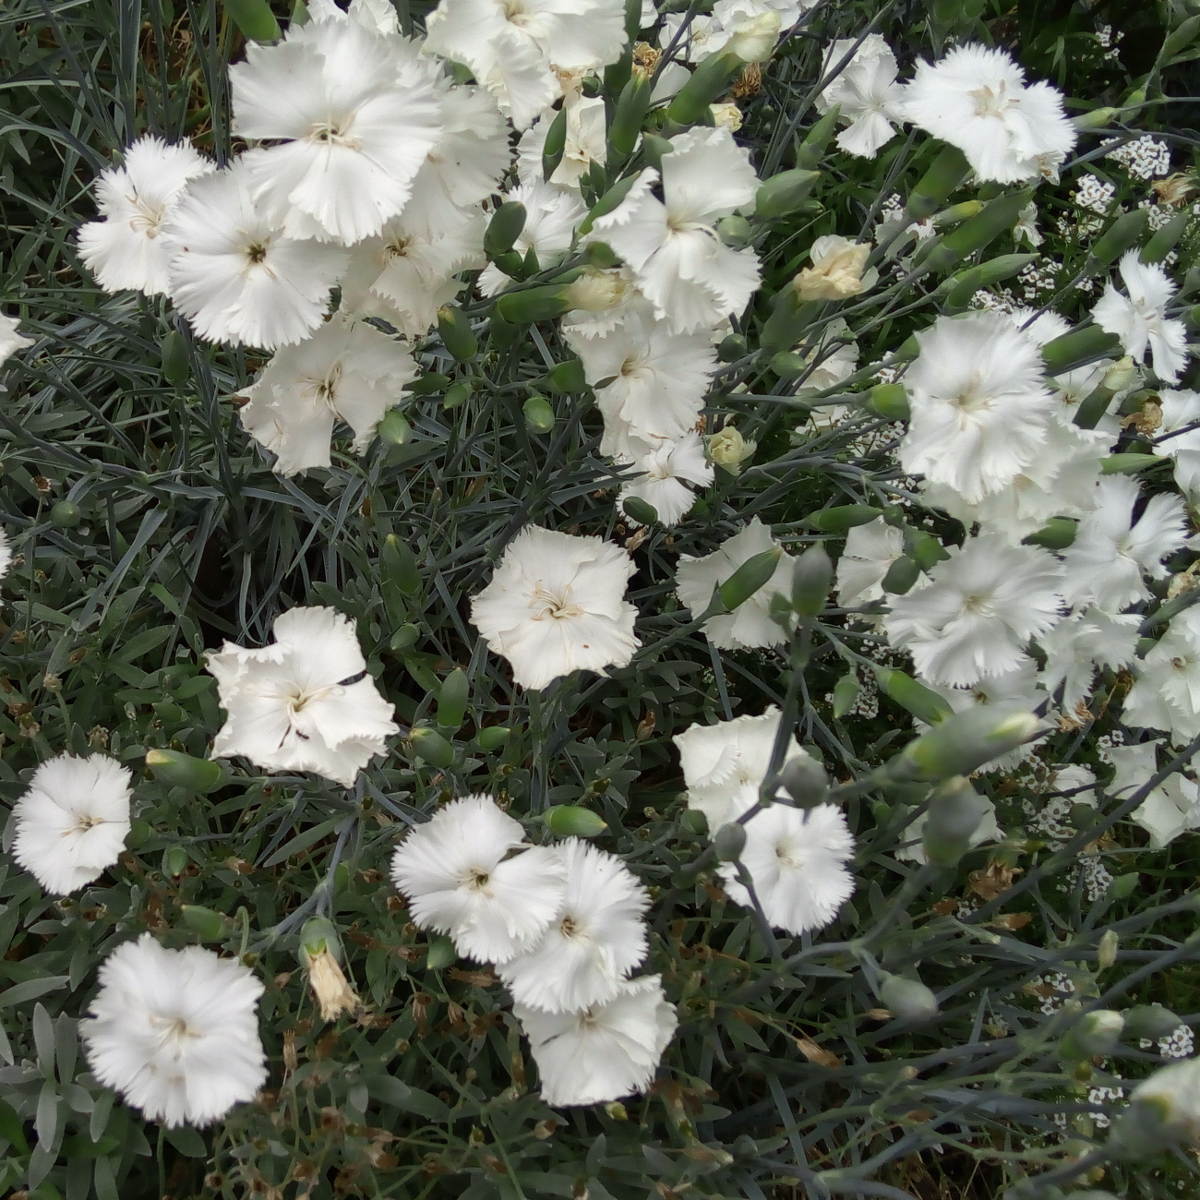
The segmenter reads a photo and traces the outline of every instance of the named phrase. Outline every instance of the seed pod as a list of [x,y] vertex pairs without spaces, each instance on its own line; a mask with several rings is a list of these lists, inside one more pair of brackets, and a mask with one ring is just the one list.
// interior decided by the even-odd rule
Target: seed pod
[[849,504],[830,507],[811,514],[803,520],[803,524],[819,531],[836,534],[845,534],[850,529],[867,523],[881,515],[882,510],[876,507],[862,504]]
[[981,766],[1029,741],[1040,727],[1039,717],[1027,712],[1011,712],[998,715],[988,705],[978,705],[947,717],[912,742],[892,761],[896,773],[914,778],[934,780],[969,774]]
[[162,374],[168,383],[177,386],[186,382],[190,375],[186,340],[177,330],[171,329],[162,338],[160,344],[161,364]]
[[511,735],[511,730],[502,726],[490,726],[479,730],[476,735],[476,741],[485,752],[493,752],[503,746]]
[[821,176],[819,171],[796,168],[776,174],[761,184],[756,193],[754,213],[757,218],[768,220],[779,218],[794,212],[809,195]]
[[[525,226],[527,218],[526,210],[523,204],[517,201],[504,201],[493,213],[484,232],[484,250],[490,260],[495,261],[498,257],[511,251]],[[565,127],[565,113],[559,113],[563,118]]]
[[279,40],[282,36],[280,28],[267,0],[223,0],[223,7],[236,26],[247,39],[258,42],[270,42]]
[[624,158],[631,154],[636,146],[649,105],[652,87],[650,77],[640,71],[632,74],[622,88],[617,98],[608,132],[608,145],[613,159]]
[[882,972],[879,993],[880,1002],[897,1018],[912,1021],[927,1021],[938,1013],[938,1003],[933,991],[917,979],[904,977],[887,972]]
[[437,313],[438,331],[446,348],[459,362],[466,362],[475,357],[478,349],[477,340],[468,320],[460,310],[451,306],[442,306]]
[[557,318],[570,307],[562,283],[535,287],[504,294],[497,300],[496,311],[502,319],[515,325],[521,325]]
[[199,758],[167,749],[152,749],[147,751],[145,761],[155,778],[171,786],[181,787],[193,793],[206,794],[221,786],[225,777],[225,771],[221,764],[212,760]]
[[599,815],[583,807],[564,805],[554,805],[545,811],[543,818],[550,831],[557,837],[594,837],[606,830],[608,825]]
[[739,859],[745,847],[747,835],[744,825],[736,822],[730,822],[719,827],[713,836],[712,843],[718,860],[724,862],[734,862]]
[[709,106],[725,89],[730,80],[743,69],[744,62],[737,54],[726,51],[711,55],[702,61],[667,107],[666,119],[679,125],[692,126],[703,123]]
[[460,727],[465,717],[469,696],[469,683],[466,673],[457,666],[444,680],[438,695],[437,710],[437,721],[440,726],[455,729]]
[[904,672],[896,669],[879,667],[875,671],[877,683],[880,691],[918,719],[928,724],[935,724],[952,715],[953,711],[945,699]]
[[442,735],[427,727],[411,729],[410,738],[414,754],[421,759],[438,768],[447,768],[453,764],[455,757],[454,748]]
[[950,194],[965,180],[970,171],[970,167],[961,151],[954,147],[947,145],[942,147],[937,156],[910,193],[905,206],[906,216],[911,220],[920,220],[930,216],[942,208]]
[[792,607],[802,620],[812,620],[823,610],[828,596],[833,577],[832,563],[823,545],[817,543],[810,547],[796,559],[793,569],[791,593]]
[[533,394],[523,404],[523,412],[526,424],[530,431],[538,435],[545,435],[553,429],[555,422],[555,414],[553,408],[545,397],[539,394]]
[[909,419],[911,413],[907,391],[900,382],[874,385],[866,395],[865,408],[888,421],[900,421]]
[[220,941],[226,936],[231,926],[231,920],[226,916],[206,907],[183,904],[180,909],[182,923],[202,941]]
[[732,612],[758,592],[773,577],[782,553],[779,547],[773,547],[754,555],[734,571],[717,589],[717,596],[723,612]]

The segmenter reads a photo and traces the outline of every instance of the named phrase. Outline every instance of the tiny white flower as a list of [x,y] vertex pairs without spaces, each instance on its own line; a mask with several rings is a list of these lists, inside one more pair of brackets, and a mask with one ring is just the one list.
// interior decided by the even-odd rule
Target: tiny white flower
[[871,33],[855,48],[857,39],[836,39],[826,50],[823,74],[827,73],[853,50],[851,60],[823,90],[817,100],[818,111],[825,113],[835,105],[839,105],[839,121],[847,126],[838,134],[837,143],[840,148],[859,157],[871,158],[894,136],[896,124],[904,119],[899,106],[905,92],[897,83],[898,66],[894,55],[882,35]]
[[[774,926],[797,936],[824,928],[834,920],[838,910],[854,891],[854,880],[846,866],[854,852],[854,841],[841,810],[831,804],[820,804],[804,810],[781,803],[775,803],[757,813],[745,823],[746,841],[739,862],[746,869],[766,919]],[[737,864],[722,864],[719,869],[729,895],[736,903],[751,907],[751,897],[745,886],[738,881]]]
[[1110,280],[1093,310],[1093,320],[1104,330],[1118,337],[1125,351],[1137,361],[1142,361],[1149,351],[1155,373],[1166,383],[1177,382],[1187,360],[1186,327],[1181,320],[1167,318],[1164,311],[1177,289],[1161,266],[1141,263],[1135,249],[1122,256],[1117,267],[1127,295],[1121,295]]
[[938,63],[918,62],[913,80],[905,86],[901,111],[912,123],[961,150],[980,179],[1008,183],[1034,179],[1061,164],[1076,142],[1076,132],[1063,110],[1062,95],[1045,81],[1026,85],[1023,71],[1004,50],[970,44],[952,48]]
[[152,296],[168,292],[168,243],[160,236],[167,218],[189,180],[215,170],[215,164],[201,156],[188,143],[172,145],[152,135],[143,136],[125,150],[123,165],[103,171],[94,185],[101,219],[83,224],[78,233],[80,256],[107,292],[131,288]]
[[386,752],[386,737],[397,732],[392,707],[380,694],[372,678],[365,674],[366,664],[351,620],[329,607],[299,607],[279,615],[272,626],[276,641],[256,650],[225,642],[220,652],[209,652],[206,668],[217,678],[220,703],[228,718],[214,740],[213,757],[243,756],[269,771],[311,771],[348,787],[373,756]]
[[207,1125],[225,1115],[235,1104],[252,1100],[268,1078],[258,1027],[257,1003],[264,986],[243,963],[196,945],[173,951],[160,946],[149,932],[114,949],[99,969],[100,987],[88,1016],[78,1023],[90,1067],[100,1083],[113,1088],[148,1118],[172,1127],[184,1124]]
[[647,1090],[678,1024],[675,1008],[666,1001],[658,974],[625,981],[610,1000],[579,1012],[547,1013],[516,1004],[513,1010],[530,1042],[530,1049],[539,1070],[541,1096],[549,1105],[560,1106],[600,1104]]
[[[770,706],[760,716],[744,716],[710,725],[694,724],[672,738],[680,756],[687,793],[688,807],[705,813],[710,833],[715,833],[721,826],[737,819],[757,802],[780,728],[781,713],[777,706]],[[796,742],[794,734],[787,738],[782,763],[812,757]]]
[[918,672],[933,683],[964,687],[1013,670],[1024,662],[1027,642],[1051,629],[1060,619],[1061,570],[1055,558],[1040,547],[1007,545],[995,534],[986,534],[969,538],[929,571],[927,582],[891,600],[891,610],[883,620],[890,644],[911,651]]
[[64,753],[41,764],[34,772],[25,791],[14,805],[15,833],[12,853],[17,862],[31,872],[47,892],[65,896],[92,881],[117,862],[130,830],[131,772],[106,754],[78,757]]
[[459,953],[487,963],[504,963],[536,944],[560,910],[564,894],[565,868],[557,849],[527,846],[521,824],[500,810],[491,796],[479,793],[456,800],[437,811],[426,823],[411,829],[393,854],[391,872],[397,888],[407,896],[412,917],[417,926],[451,936]]
[[[676,524],[688,513],[696,499],[691,487],[706,487],[714,481],[713,465],[706,458],[703,444],[698,433],[690,431],[675,440],[661,443],[644,455],[620,461],[634,468],[637,473],[624,482],[618,495],[618,505],[630,496],[640,499],[654,508],[661,524],[668,526]],[[623,518],[636,525],[638,520],[623,512]]]
[[471,601],[471,618],[491,650],[510,661],[515,682],[526,688],[541,689],[557,678],[581,669],[604,673],[607,667],[628,665],[640,643],[633,632],[637,609],[623,597],[635,567],[627,550],[594,536],[574,536],[529,524],[506,547],[489,584]]
[[[740,566],[756,555],[779,545],[772,536],[770,529],[755,516],[737,533],[724,541],[716,551],[704,556],[680,555],[675,582],[680,598],[696,618],[707,609],[716,588],[728,580]],[[722,649],[750,649],[778,645],[788,640],[788,633],[769,615],[772,596],[790,594],[795,559],[781,552],[775,571],[768,581],[732,612],[711,617],[705,622],[704,631],[711,644]]]
[[275,472],[283,476],[330,465],[330,442],[335,420],[345,421],[354,432],[353,450],[360,454],[367,448],[383,415],[408,394],[405,387],[418,373],[410,353],[401,343],[365,323],[334,317],[304,342],[280,349],[252,384],[241,395],[247,401],[240,411],[241,424],[256,441],[276,455]]
[[497,971],[518,1005],[547,1012],[574,1012],[607,1002],[619,993],[630,972],[642,962],[648,949],[644,915],[650,901],[646,890],[620,859],[578,838],[569,838],[556,848],[566,877],[561,906],[534,947],[500,963]]

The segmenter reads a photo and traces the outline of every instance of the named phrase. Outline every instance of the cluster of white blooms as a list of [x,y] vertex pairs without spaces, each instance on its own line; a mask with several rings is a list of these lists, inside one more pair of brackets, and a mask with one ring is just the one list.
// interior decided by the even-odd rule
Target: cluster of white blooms
[[1086,173],[1079,177],[1073,195],[1074,204],[1079,208],[1103,215],[1107,213],[1113,202],[1116,192],[1116,185],[1107,181],[1102,181],[1092,174]]
[[1170,174],[1171,168],[1170,148],[1164,140],[1147,134],[1118,145],[1107,153],[1106,158],[1117,162],[1132,176],[1142,181]]
[[574,837],[549,847],[528,845],[522,824],[500,810],[492,796],[480,794],[453,801],[407,835],[393,854],[392,876],[418,926],[450,936],[460,954],[494,965],[513,996],[514,1012],[525,1031],[540,1072],[542,1097],[555,1106],[597,1104],[646,1090],[678,1022],[674,1009],[665,999],[659,975],[629,978],[646,957],[648,941],[644,916],[650,897],[619,858]]

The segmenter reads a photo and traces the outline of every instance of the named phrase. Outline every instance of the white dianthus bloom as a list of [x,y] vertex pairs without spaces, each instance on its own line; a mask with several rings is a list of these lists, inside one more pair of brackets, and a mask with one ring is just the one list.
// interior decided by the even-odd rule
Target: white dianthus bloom
[[897,451],[904,470],[953,489],[969,504],[1008,486],[1038,456],[1051,409],[1051,398],[1044,382],[1042,357],[1034,340],[1016,329],[1005,314],[978,312],[959,317],[940,317],[932,327],[916,335],[920,353],[903,378],[911,404],[911,421]]
[[648,893],[621,859],[578,838],[569,838],[557,848],[565,874],[565,890],[560,907],[540,941],[532,948],[500,964],[497,971],[518,1005],[547,1012],[576,1012],[611,1000],[648,951],[644,914],[649,905]]
[[620,326],[605,336],[568,338],[570,345],[580,358],[587,381],[595,388],[596,399],[605,424],[600,453],[628,458],[638,458],[666,440],[678,439],[694,428],[718,362],[708,335],[675,333],[643,310],[629,312]]
[[329,607],[297,607],[278,616],[273,625],[275,642],[255,650],[229,643],[207,656],[207,668],[217,679],[220,703],[228,718],[214,740],[213,757],[243,756],[269,771],[310,771],[349,787],[372,756],[386,752],[386,738],[398,731],[391,707],[365,672],[366,664],[351,619]]
[[243,155],[254,198],[284,212],[284,232],[292,236],[306,236],[348,244],[379,233],[385,221],[399,214],[411,194],[413,180],[441,133],[441,111],[433,66],[417,57],[417,45],[397,35],[381,35],[355,20],[329,20],[290,25],[283,40],[271,45],[247,44],[245,61],[229,67],[234,132],[244,138],[272,143]]
[[[695,497],[691,487],[705,487],[713,483],[714,469],[705,456],[704,445],[698,433],[689,431],[676,440],[664,442],[643,455],[623,460],[625,464],[634,467],[637,473],[624,482],[618,495],[618,505],[630,496],[639,499],[655,508],[660,524],[668,526],[678,523],[694,505]],[[625,512],[624,519],[636,525],[638,521]]]
[[421,338],[435,325],[438,308],[453,301],[464,286],[458,273],[483,266],[486,260],[483,250],[484,215],[479,210],[465,211],[447,205],[442,209],[438,223],[432,226],[405,213],[385,224],[380,237],[366,239],[354,246],[342,285],[339,312],[384,319],[406,337]]
[[[717,550],[705,556],[680,555],[676,578],[679,597],[695,617],[699,617],[709,606],[714,590],[729,579],[739,567],[756,555],[779,546],[768,528],[755,516],[740,531],[723,542]],[[781,552],[774,572],[768,581],[732,612],[710,617],[702,629],[713,646],[723,649],[749,649],[780,645],[788,639],[788,633],[769,615],[772,596],[790,596],[795,559]]]
[[1077,134],[1063,110],[1061,93],[1044,81],[1026,85],[1023,69],[1003,50],[972,44],[952,48],[937,64],[919,61],[912,81],[905,86],[901,111],[910,122],[962,151],[980,179],[1008,183],[1034,179],[1062,162],[1075,144]]
[[132,288],[151,296],[168,293],[168,245],[160,236],[166,219],[189,180],[214,170],[216,165],[196,152],[188,143],[171,145],[151,134],[138,139],[124,153],[124,165],[103,171],[94,185],[101,219],[83,224],[78,233],[79,254],[106,292]]
[[[746,842],[738,861],[746,869],[765,917],[772,925],[796,936],[822,929],[833,921],[839,908],[852,893],[855,885],[846,864],[854,854],[854,841],[841,810],[831,804],[820,804],[804,810],[778,802],[753,815],[745,824]],[[733,901],[749,908],[752,904],[748,891],[738,880],[737,864],[722,864],[719,869],[727,892]]]
[[1200,391],[1163,389],[1159,393],[1161,420],[1153,450],[1172,459],[1175,481],[1193,504],[1200,500]]
[[565,873],[560,854],[554,848],[527,847],[522,825],[500,810],[491,796],[477,793],[454,801],[437,811],[425,824],[412,828],[393,854],[391,873],[397,888],[406,895],[413,921],[420,927],[451,936],[459,953],[483,962],[502,963],[531,948],[546,931],[560,909],[563,898]]
[[1165,310],[1177,289],[1161,266],[1141,263],[1136,249],[1122,255],[1118,267],[1127,295],[1118,292],[1111,281],[1106,283],[1104,293],[1093,309],[1093,319],[1100,328],[1118,337],[1125,351],[1136,361],[1142,361],[1149,350],[1155,373],[1166,383],[1177,382],[1187,360],[1187,333],[1183,321],[1166,317]]
[[843,607],[864,605],[883,598],[885,594],[881,585],[893,563],[904,554],[903,531],[889,524],[880,516],[871,521],[851,528],[846,535],[845,548],[838,562],[836,572],[837,602]]
[[79,1028],[92,1072],[101,1083],[114,1089],[148,1118],[172,1128],[181,1124],[206,1125],[224,1116],[236,1104],[252,1100],[267,1079],[265,1056],[259,1035],[257,1005],[264,986],[243,963],[196,945],[173,951],[162,947],[149,932],[114,949],[99,969],[100,988]]
[[[565,136],[563,152],[557,165],[546,182],[558,188],[577,189],[593,163],[604,164],[606,160],[607,138],[604,98],[573,95],[563,101]],[[522,136],[519,143],[517,169],[521,182],[541,182],[543,178],[543,152],[546,135],[557,114],[551,109],[536,121]]]
[[[675,42],[675,58],[684,62],[696,64],[724,49],[729,39],[729,33],[715,16],[702,13],[695,13],[680,37],[680,31],[685,19],[685,14],[681,12],[662,13],[662,23],[658,37],[659,48],[665,51],[671,44]],[[663,99],[664,95],[658,94],[657,86],[651,102]],[[684,72],[681,82],[685,82],[691,73],[681,67]],[[667,66],[680,66],[677,61]]]
[[306,0],[310,19],[315,22],[328,21],[354,21],[373,32],[386,35],[398,33],[400,29],[398,16],[390,0],[352,0],[347,9],[340,8],[334,0]]
[[283,232],[281,215],[253,198],[246,165],[239,159],[228,168],[192,180],[169,214],[162,236],[170,242],[169,296],[201,338],[270,349],[300,341],[321,324],[328,308],[329,293],[341,276],[347,261],[347,250],[336,245],[289,238]]
[[636,566],[626,550],[595,536],[575,536],[528,524],[506,547],[489,584],[471,600],[471,619],[492,651],[509,660],[516,684],[536,690],[578,669],[604,674],[607,667],[628,665],[640,643],[633,631],[637,609],[623,597]]
[[1038,644],[1047,659],[1040,676],[1043,687],[1052,695],[1062,686],[1061,707],[1068,716],[1076,716],[1090,695],[1097,667],[1103,666],[1118,670],[1128,666],[1133,660],[1141,617],[1133,614],[1111,614],[1094,607],[1087,607],[1071,615],[1047,632],[1039,636]]
[[18,318],[8,317],[0,312],[0,367],[15,353],[34,344],[34,339],[24,336],[17,332],[19,322]]
[[567,342],[577,354],[580,340],[601,337],[620,329],[630,319],[651,310],[636,290],[631,273],[624,266],[610,269],[585,268],[581,274],[567,286],[566,295],[571,308],[560,321],[560,331]]
[[986,534],[970,538],[930,570],[927,583],[891,600],[891,609],[882,622],[892,646],[909,650],[919,673],[933,683],[964,687],[1013,670],[1027,660],[1024,649],[1029,640],[1050,630],[1060,619],[1061,570],[1053,556],[1039,547],[1007,544],[995,534]]
[[407,395],[405,387],[418,373],[410,353],[400,342],[365,323],[335,316],[306,341],[280,349],[253,383],[241,395],[247,401],[240,411],[241,424],[256,441],[277,456],[274,471],[286,477],[308,469],[330,466],[330,442],[335,420],[345,421],[353,431],[353,451],[363,453],[385,413]]
[[[687,807],[704,813],[711,833],[745,813],[757,802],[780,728],[781,713],[777,706],[770,706],[760,716],[744,716],[710,725],[694,724],[672,738],[679,754],[687,792]],[[811,757],[796,741],[793,734],[786,739],[786,748],[781,764]]]
[[106,754],[78,757],[64,753],[41,764],[34,772],[25,791],[14,805],[15,833],[12,850],[14,859],[32,874],[47,892],[65,896],[92,881],[117,862],[130,830],[131,772]]
[[664,997],[660,976],[656,975],[625,981],[611,1000],[576,1013],[545,1013],[517,1004],[513,1010],[530,1042],[530,1049],[541,1076],[540,1090],[543,1100],[554,1106],[589,1105],[609,1102],[647,1090],[678,1024],[676,1010]]
[[817,110],[824,113],[835,105],[839,105],[839,120],[847,126],[838,134],[837,143],[840,148],[859,157],[871,158],[894,136],[896,124],[904,119],[899,106],[905,92],[897,82],[898,66],[894,55],[882,35],[871,33],[856,46],[857,39],[840,39],[833,42],[826,51],[823,75],[853,51],[853,57],[817,98]]
[[[1150,836],[1150,849],[1161,849],[1183,833],[1200,828],[1200,786],[1177,770],[1149,792],[1142,803],[1131,813],[1129,819],[1147,831]],[[1114,778],[1105,790],[1120,801],[1126,799],[1143,788],[1158,772],[1157,741],[1114,746],[1107,753],[1115,769]]]
[[1104,610],[1117,611],[1150,596],[1142,574],[1163,579],[1168,573],[1161,560],[1185,547],[1189,527],[1180,497],[1162,493],[1149,498],[1137,519],[1132,515],[1142,499],[1138,481],[1124,476],[1105,476],[1096,485],[1093,510],[1081,519],[1073,543],[1063,551],[1064,565],[1063,597],[1075,608],[1092,603]]
[[1170,733],[1174,743],[1183,744],[1200,734],[1200,606],[1191,606],[1172,618],[1166,632],[1134,667],[1135,683],[1126,697],[1123,709],[1123,720],[1128,725],[1161,729]]
[[[576,227],[583,219],[587,211],[580,197],[574,192],[555,187],[540,180],[532,180],[520,184],[507,193],[505,199],[523,204],[526,214],[525,223],[512,249],[523,257],[532,250],[540,268],[555,266],[571,247]],[[480,274],[479,285],[481,293],[488,296],[497,294],[512,281],[492,263]]]
[[594,222],[592,238],[607,243],[626,262],[659,319],[681,332],[707,330],[745,308],[760,278],[758,258],[750,248],[735,250],[721,242],[715,231],[716,221],[753,201],[759,183],[745,151],[725,128],[695,128],[675,137],[661,162],[663,200],[656,199],[651,190],[659,175],[654,169],[644,169],[620,205]]
[[426,50],[470,67],[477,81],[488,89],[519,130],[523,130],[565,93],[561,76],[592,73],[618,60],[625,44],[624,9],[619,0],[442,0],[428,18]]

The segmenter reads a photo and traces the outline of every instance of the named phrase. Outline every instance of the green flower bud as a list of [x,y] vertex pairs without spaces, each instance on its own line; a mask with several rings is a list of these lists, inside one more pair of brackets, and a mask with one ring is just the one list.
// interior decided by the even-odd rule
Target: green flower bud
[[717,233],[724,244],[736,249],[744,248],[753,241],[754,232],[752,227],[747,219],[738,214],[734,214],[721,218],[717,223]]
[[167,749],[152,749],[146,752],[145,761],[147,766],[158,780],[172,786],[177,786],[198,794],[206,794],[221,786],[225,778],[225,771],[220,763],[207,759],[202,759]]
[[604,193],[589,211],[587,216],[579,226],[578,231],[581,236],[589,233],[595,221],[615,209],[620,205],[639,177],[636,173],[619,181]]
[[548,390],[557,394],[578,393],[585,391],[588,387],[582,362],[577,357],[554,365],[547,373],[546,382]]
[[717,596],[723,612],[732,612],[758,592],[773,577],[782,553],[780,547],[772,547],[767,550],[754,555],[734,571],[732,575],[717,587]]
[[170,847],[164,852],[162,862],[162,871],[165,876],[179,877],[187,868],[189,860],[186,850],[178,845]]
[[904,672],[896,669],[879,667],[875,671],[878,687],[881,692],[918,719],[929,724],[935,724],[952,715],[953,711],[945,699]]
[[828,146],[837,129],[840,106],[834,105],[811,127],[796,152],[795,159],[796,169],[815,170],[823,164]]
[[80,523],[81,515],[78,506],[72,502],[64,499],[57,502],[50,510],[49,519],[56,528],[65,529],[73,528]]
[[963,183],[971,169],[961,151],[947,145],[942,147],[934,161],[914,187],[907,200],[905,208],[906,214],[910,220],[920,220],[931,216],[941,208],[951,193]]
[[1101,474],[1107,475],[1114,474],[1134,474],[1151,467],[1159,465],[1165,460],[1153,454],[1131,453],[1113,453],[1100,461]]
[[1046,343],[1042,348],[1042,356],[1049,376],[1058,376],[1102,358],[1120,357],[1123,353],[1118,338],[1091,324],[1083,329],[1065,334]]
[[443,392],[451,383],[450,377],[444,374],[435,372],[428,372],[409,385],[407,390],[414,396],[430,395]]
[[[517,201],[505,201],[492,214],[484,233],[484,250],[488,257],[492,261],[513,249],[517,239],[523,231],[527,220],[527,215],[524,205]],[[559,114],[563,119],[563,137],[565,142],[565,112]],[[546,145],[550,147],[550,135],[548,131]]]
[[433,970],[440,970],[450,965],[456,961],[458,956],[452,940],[445,936],[436,936],[430,939],[426,960],[426,969]]
[[1150,218],[1146,208],[1136,208],[1117,217],[1112,224],[1090,247],[1085,269],[1095,272],[1113,263],[1142,240]]
[[167,382],[175,386],[181,385],[187,381],[190,375],[187,344],[183,334],[172,328],[163,337],[160,342],[161,367],[163,375]]
[[1040,546],[1050,549],[1064,549],[1074,542],[1078,528],[1078,522],[1073,518],[1056,517],[1047,522],[1041,529],[1023,539],[1026,543]]
[[1010,232],[1032,196],[1032,189],[1023,189],[1017,192],[1003,194],[986,203],[984,209],[976,216],[968,219],[945,235],[925,242],[914,257],[914,267],[938,274],[944,274],[958,265],[968,256],[984,248],[1001,235]]
[[525,402],[523,406],[523,412],[526,424],[530,431],[538,435],[544,435],[548,433],[554,428],[555,420],[555,413],[547,398],[539,394],[533,394]]
[[381,572],[385,580],[394,583],[406,596],[417,596],[421,590],[421,572],[416,558],[408,544],[394,534],[388,534],[385,538],[380,557]]
[[493,752],[503,746],[511,735],[511,730],[502,726],[489,726],[479,730],[476,735],[476,741],[485,752]]
[[809,195],[821,176],[819,171],[796,168],[779,173],[763,182],[756,193],[754,214],[760,219],[771,220],[785,216],[795,211]]
[[469,684],[466,672],[457,666],[444,680],[438,695],[437,708],[437,723],[445,728],[457,729],[463,722],[467,707],[469,695]]
[[907,391],[901,383],[876,384],[866,394],[865,406],[870,411],[888,421],[898,421],[907,420],[911,414]]
[[299,943],[301,958],[301,965],[306,965],[306,956],[314,956],[327,952],[333,954],[335,958],[340,958],[341,954],[340,940],[336,928],[330,920],[322,915],[307,919],[301,928]]
[[835,534],[845,534],[851,528],[865,524],[873,520],[881,514],[882,510],[876,507],[860,504],[849,504],[826,508],[811,514],[803,520],[803,524],[809,527],[823,532]]
[[242,34],[249,40],[257,42],[273,42],[282,38],[280,28],[267,0],[223,0],[224,9]]
[[202,941],[219,941],[224,939],[233,924],[227,916],[205,907],[189,905],[182,905],[180,910],[183,925]]
[[1077,115],[1072,119],[1072,123],[1076,129],[1081,131],[1105,127],[1109,125],[1117,114],[1119,110],[1109,107],[1099,107],[1088,112]]
[[659,519],[659,515],[655,507],[639,497],[629,496],[622,501],[622,511],[636,524],[645,526],[656,524]]
[[458,361],[465,362],[475,357],[478,349],[477,340],[468,320],[460,309],[450,306],[442,306],[437,313],[437,320],[439,333],[446,348]]
[[833,689],[832,698],[833,714],[835,718],[840,719],[845,716],[851,711],[859,696],[861,687],[857,672],[850,670],[838,680]]
[[702,811],[695,809],[685,809],[680,816],[680,825],[685,831],[694,835],[706,835],[709,831],[707,819]]
[[416,645],[419,637],[419,631],[415,625],[409,624],[403,624],[395,631],[389,641],[389,648],[396,653],[403,653]]
[[521,325],[557,318],[569,308],[563,284],[552,284],[503,294],[496,303],[496,311],[506,321],[516,325]]
[[1018,274],[1023,268],[1037,259],[1036,254],[1010,254],[999,256],[984,263],[959,271],[944,281],[936,291],[946,296],[946,312],[955,313],[967,310],[973,297],[979,291],[992,287]]
[[928,1021],[938,1013],[938,1003],[933,991],[917,979],[904,977],[883,971],[878,994],[881,1002],[896,1018],[912,1021]]
[[908,592],[915,584],[922,574],[918,565],[911,557],[904,555],[893,561],[884,576],[881,585],[884,591],[890,594],[902,595]]
[[624,158],[631,154],[636,146],[649,105],[652,87],[649,75],[639,72],[633,72],[622,88],[617,98],[608,132],[608,144],[614,158]]
[[454,747],[443,736],[431,728],[421,727],[411,730],[409,739],[414,753],[417,757],[440,769],[448,768],[453,764],[455,757]]
[[702,123],[710,104],[722,93],[733,76],[740,72],[744,64],[739,55],[726,51],[711,55],[703,60],[668,105],[666,112],[667,120],[683,126],[690,126]]
[[939,540],[933,535],[923,530],[905,530],[906,552],[922,570],[929,570],[937,563],[948,558],[949,554]]
[[796,805],[801,808],[810,808],[827,801],[829,789],[829,777],[823,766],[809,754],[789,759],[779,771],[778,781]]
[[1175,247],[1186,232],[1194,218],[1189,207],[1177,213],[1161,228],[1154,232],[1142,250],[1140,256],[1141,261],[1148,264],[1161,263]]
[[893,762],[898,770],[913,777],[932,780],[943,779],[956,775],[968,775],[981,766],[1029,741],[1040,727],[1039,718],[1028,712],[995,712],[993,706],[977,705],[948,717],[909,744]]
[[984,205],[983,200],[973,199],[950,206],[933,215],[930,219],[936,228],[950,228],[982,212]]
[[1200,35],[1200,13],[1188,17],[1168,35],[1163,44],[1160,52],[1159,61],[1165,65],[1169,63],[1189,48]]
[[412,427],[405,415],[397,408],[393,408],[386,413],[376,428],[376,433],[382,442],[394,446],[401,446],[411,441]]
[[971,841],[988,809],[987,802],[974,789],[964,776],[956,776],[943,782],[930,793],[926,818],[922,830],[922,842],[927,860],[932,864],[945,867],[954,867],[971,846]]
[[1116,1047],[1124,1026],[1124,1019],[1120,1013],[1112,1010],[1095,1010],[1084,1014],[1076,1020],[1060,1041],[1058,1051],[1060,1059],[1067,1063],[1081,1061],[1108,1054]]
[[467,378],[456,382],[449,387],[443,396],[442,405],[443,409],[449,411],[461,406],[471,395],[473,391],[473,382]]
[[825,605],[833,579],[833,565],[823,545],[817,543],[810,547],[796,559],[793,568],[791,593],[792,607],[801,619],[811,620],[820,614]]
[[598,815],[590,810],[579,806],[555,805],[547,809],[543,815],[547,827],[556,837],[595,837],[607,829],[607,823]]
[[746,338],[739,334],[729,334],[718,344],[717,353],[719,361],[727,363],[736,361],[748,354],[748,344]]
[[739,859],[744,849],[747,837],[744,825],[734,822],[730,822],[719,827],[713,836],[712,842],[717,859],[723,862],[734,862]]

